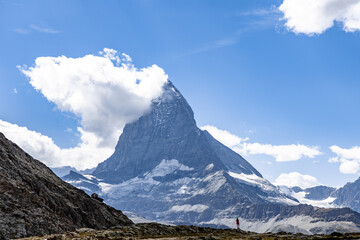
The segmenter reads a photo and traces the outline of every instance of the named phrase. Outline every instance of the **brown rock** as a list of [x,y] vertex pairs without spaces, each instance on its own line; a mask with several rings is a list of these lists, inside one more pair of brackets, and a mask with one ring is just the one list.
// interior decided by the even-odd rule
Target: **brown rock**
[[103,203],[90,197],[81,190],[77,189],[69,184],[64,182],[59,178],[47,167],[39,161],[34,159],[0,133],[0,238],[16,238],[29,236],[50,234],[71,231],[80,228],[107,229],[112,226],[119,225],[133,225],[132,221],[127,218],[122,212],[110,207]]

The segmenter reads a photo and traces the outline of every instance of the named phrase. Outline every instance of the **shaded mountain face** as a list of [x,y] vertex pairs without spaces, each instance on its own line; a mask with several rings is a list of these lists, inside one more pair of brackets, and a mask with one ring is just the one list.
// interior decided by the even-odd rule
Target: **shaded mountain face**
[[[241,157],[220,144],[207,133],[200,130],[196,125],[193,112],[187,102],[176,88],[169,82],[165,87],[163,96],[153,103],[152,111],[135,122],[126,125],[116,147],[115,152],[109,159],[99,164],[93,173],[93,175],[110,183],[119,183],[143,174],[153,169],[164,160],[176,159],[180,163],[193,168],[193,172],[199,172],[206,168],[207,165],[213,164],[215,170],[226,169],[239,173],[252,174],[261,177],[260,173]],[[216,154],[220,152],[224,154]]]
[[[167,82],[163,95],[153,103],[151,112],[132,123],[126,125],[116,147],[113,155],[97,167],[93,173],[95,177],[109,184],[119,184],[123,185],[140,179],[144,185],[144,181],[150,184],[152,180],[162,183],[161,186],[151,187],[151,191],[146,196],[154,196],[155,200],[160,195],[167,198],[170,189],[174,190],[182,186],[188,189],[184,193],[192,204],[201,202],[196,192],[203,188],[202,191],[217,195],[212,201],[220,200],[216,205],[221,206],[223,196],[231,194],[233,198],[237,198],[243,202],[249,201],[261,203],[269,201],[268,197],[280,198],[284,201],[294,201],[289,199],[263,178],[257,170],[243,158],[213,138],[208,132],[200,130],[196,125],[192,109],[184,98],[171,82]],[[174,197],[172,200],[183,199],[181,195]],[[164,211],[164,203],[158,211]],[[127,206],[134,203],[133,199],[130,204],[124,202]],[[117,200],[115,206],[120,207]],[[146,206],[142,202],[139,206]],[[170,186],[163,188],[166,184]],[[197,196],[192,199],[192,195]]]
[[63,232],[85,227],[89,228],[102,229],[108,228],[115,225],[129,225],[133,223],[120,211],[99,202],[91,198],[82,191],[61,180],[52,171],[39,161],[35,160],[16,145],[7,139],[0,132],[0,238],[16,238],[29,236]]
[[333,194],[336,198],[337,199],[333,202],[337,205],[340,206],[345,206],[350,208],[354,210],[355,211],[360,212],[360,178],[359,178],[355,181],[356,182],[348,183],[334,192]]
[[306,190],[307,194],[304,196],[308,199],[313,200],[321,200],[326,199],[332,196],[334,191],[336,190],[335,188],[324,186],[315,186],[317,187],[307,188]]
[[78,187],[83,187],[96,179],[99,189],[98,194],[110,205],[120,209],[132,212],[151,220],[179,224],[191,224],[218,227],[235,227],[235,218],[240,217],[242,229],[260,232],[281,231],[312,233],[339,231],[358,231],[360,215],[348,209],[338,210],[329,209],[325,210],[318,209],[308,205],[300,205],[296,199],[286,195],[264,178],[252,165],[239,155],[216,140],[208,132],[200,130],[196,125],[193,112],[188,103],[172,83],[168,82],[164,87],[164,93],[160,98],[153,102],[151,111],[134,122],[126,125],[116,147],[114,154],[96,168],[91,176],[79,177],[75,180]]

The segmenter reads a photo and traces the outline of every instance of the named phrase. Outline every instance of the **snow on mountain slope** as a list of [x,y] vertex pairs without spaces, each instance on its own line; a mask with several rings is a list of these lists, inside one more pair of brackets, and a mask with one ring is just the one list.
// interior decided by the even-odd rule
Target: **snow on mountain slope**
[[[319,222],[340,222],[337,226],[347,221],[353,222],[356,226],[360,225],[360,214],[354,213],[348,209],[338,210],[331,209],[323,211],[307,205],[302,205],[294,198],[285,194],[268,181],[248,162],[242,157],[216,140],[206,131],[200,130],[196,124],[193,111],[183,96],[170,81],[164,87],[164,94],[158,99],[153,102],[151,111],[125,127],[112,156],[97,166],[92,175],[98,179],[98,192],[108,204],[122,210],[133,212],[150,220],[179,224],[200,224],[211,223],[217,219],[233,219],[239,216],[249,222],[258,222],[264,225],[299,216],[305,216],[313,218]],[[302,227],[300,221],[296,231],[308,231],[307,227]],[[325,231],[323,226],[321,229],[313,229],[313,233]],[[250,225],[244,225],[245,230],[251,229]],[[329,223],[327,231],[332,228],[333,223]],[[84,180],[79,177],[79,181],[89,181],[89,177]]]
[[171,207],[170,212],[199,212],[197,213],[203,212],[210,207],[202,204],[199,204],[193,205],[187,204],[183,205],[175,205]]
[[324,186],[318,186],[306,189],[302,189],[298,187],[294,187],[290,188],[285,186],[279,186],[278,188],[285,193],[299,200],[299,202],[306,204],[310,204],[314,206],[323,207],[348,207],[355,211],[360,212],[360,177],[356,181],[347,183],[342,187],[336,188]]
[[[332,193],[336,190],[335,188],[331,188],[324,186],[319,186],[311,188],[303,189],[302,189],[298,187],[293,188],[295,187],[278,186],[278,189],[285,193],[286,194],[293,197],[298,200],[301,204],[307,204],[318,207],[327,208],[334,208],[341,207],[333,202],[337,199],[336,198]],[[324,193],[324,188],[326,189],[330,189],[330,191],[325,191]],[[316,195],[313,193],[316,192]],[[320,191],[323,190],[323,192]]]
[[191,168],[185,165],[179,163],[179,161],[175,159],[170,160],[166,160],[164,159],[150,172],[148,172],[144,174],[144,177],[150,178],[151,177],[156,177],[165,176],[178,170],[181,171],[191,171],[195,169],[193,168]]
[[100,192],[99,181],[94,176],[90,175],[83,175],[79,173],[75,172],[71,170],[69,174],[61,178],[63,180],[80,189],[84,191],[89,195],[90,195],[95,192]]
[[[175,158],[171,160],[162,160],[153,170],[146,172],[141,176],[130,179],[119,184],[111,184],[103,182],[98,182],[101,190],[97,193],[100,193],[108,198],[113,199],[120,198],[138,191],[141,189],[144,196],[148,193],[152,191],[154,187],[161,184],[160,178],[175,172],[180,171],[190,171],[194,169],[179,163]],[[179,178],[167,184],[175,188],[181,189],[181,188],[185,189],[186,184],[194,180],[187,177]],[[150,197],[152,196],[148,195]]]

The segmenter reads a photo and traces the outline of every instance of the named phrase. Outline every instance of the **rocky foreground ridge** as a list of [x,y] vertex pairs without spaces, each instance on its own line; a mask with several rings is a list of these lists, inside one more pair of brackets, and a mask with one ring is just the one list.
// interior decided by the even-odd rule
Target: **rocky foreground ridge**
[[50,169],[40,162],[34,159],[0,133],[0,239],[15,238],[38,235],[50,234],[75,230],[77,228],[81,228],[106,229],[113,226],[120,225],[129,225],[134,224],[122,212],[106,205],[90,197],[84,192],[63,181],[54,174]]

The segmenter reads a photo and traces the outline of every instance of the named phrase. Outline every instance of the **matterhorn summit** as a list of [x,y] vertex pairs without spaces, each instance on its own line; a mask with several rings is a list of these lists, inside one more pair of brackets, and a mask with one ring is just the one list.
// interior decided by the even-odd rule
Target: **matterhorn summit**
[[92,174],[67,181],[90,193],[89,185],[93,189],[97,189],[94,185],[98,186],[98,194],[105,199],[106,203],[118,209],[131,212],[150,220],[175,224],[191,224],[203,226],[224,227],[234,227],[236,218],[240,218],[242,229],[260,232],[277,231],[299,232],[308,234],[313,233],[325,233],[335,231],[359,231],[360,215],[348,209],[338,209],[326,211],[307,205],[302,205],[294,198],[284,193],[268,181],[248,162],[242,157],[212,137],[209,133],[198,128],[191,108],[185,99],[174,85],[169,81],[165,84],[161,97],[153,101],[151,110],[137,120],[126,125],[122,133],[112,156],[98,165]]

